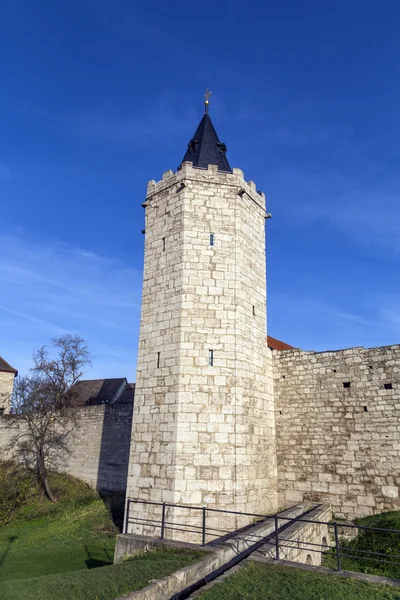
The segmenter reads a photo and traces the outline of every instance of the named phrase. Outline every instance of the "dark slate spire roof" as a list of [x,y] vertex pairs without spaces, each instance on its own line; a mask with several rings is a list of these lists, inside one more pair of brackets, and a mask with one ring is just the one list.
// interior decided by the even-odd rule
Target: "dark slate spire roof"
[[207,169],[209,164],[217,165],[220,171],[232,172],[231,168],[226,157],[226,148],[225,144],[220,142],[208,113],[205,113],[202,118],[196,131],[192,139],[188,144],[188,148],[182,162],[189,161],[193,163],[193,166]]

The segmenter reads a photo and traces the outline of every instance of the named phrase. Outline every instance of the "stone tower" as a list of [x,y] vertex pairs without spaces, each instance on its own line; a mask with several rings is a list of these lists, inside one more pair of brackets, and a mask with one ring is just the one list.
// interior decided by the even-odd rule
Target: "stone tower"
[[[277,507],[277,488],[275,432],[271,360],[266,342],[265,198],[252,181],[246,182],[240,169],[231,169],[226,156],[226,146],[220,142],[206,110],[178,170],[164,173],[162,181],[149,181],[146,200],[144,276],[135,399],[127,497],[133,499],[257,513],[274,511]],[[127,531],[159,535],[159,530],[141,524],[152,518],[159,518],[161,507],[135,504],[130,510],[131,522]],[[189,519],[188,511],[168,509],[168,522],[197,523],[195,510]],[[229,522],[214,515],[214,524],[233,529],[239,521]]]

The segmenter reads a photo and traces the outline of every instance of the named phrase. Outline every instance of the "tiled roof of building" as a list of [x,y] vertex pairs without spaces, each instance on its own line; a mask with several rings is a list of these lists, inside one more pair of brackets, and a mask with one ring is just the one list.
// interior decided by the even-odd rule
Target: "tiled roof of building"
[[128,384],[127,383],[125,378],[113,378],[109,379],[80,380],[75,384],[74,389],[78,403],[82,405],[95,405],[110,404],[120,400],[120,398],[124,393]]
[[267,344],[270,349],[277,350],[279,351],[293,349],[294,347],[286,343],[276,339],[268,335],[267,338]]
[[0,372],[4,372],[13,373],[16,375],[18,374],[18,371],[15,369],[0,356]]
[[202,118],[196,131],[193,137],[189,143],[188,148],[182,162],[191,161],[193,166],[207,169],[208,165],[217,165],[220,171],[231,172],[231,168],[226,157],[226,148],[225,144],[220,142],[208,113],[205,113]]

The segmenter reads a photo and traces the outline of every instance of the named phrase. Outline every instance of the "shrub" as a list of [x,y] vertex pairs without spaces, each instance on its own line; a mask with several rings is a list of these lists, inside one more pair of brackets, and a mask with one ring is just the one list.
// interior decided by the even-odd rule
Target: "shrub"
[[27,470],[10,462],[0,462],[0,525],[7,524],[19,509],[26,504],[38,498],[38,491],[33,474]]
[[49,479],[59,501],[55,504],[50,502],[45,496],[39,483],[33,472],[23,466],[10,462],[0,462],[0,526],[6,524],[15,519],[30,520],[41,516],[48,515],[56,510],[57,504],[72,503],[77,504],[88,503],[100,498],[94,489],[84,482],[76,478],[62,473],[50,472]]

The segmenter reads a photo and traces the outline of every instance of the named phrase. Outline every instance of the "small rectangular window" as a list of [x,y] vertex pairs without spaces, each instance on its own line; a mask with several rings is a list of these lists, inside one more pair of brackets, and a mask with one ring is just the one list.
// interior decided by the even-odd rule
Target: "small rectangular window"
[[214,246],[215,244],[215,235],[214,233],[210,233],[209,240],[210,240],[209,243],[210,246]]
[[384,389],[388,389],[386,390],[392,389],[392,383],[385,383],[384,385]]
[[343,387],[346,388],[350,388],[351,383],[349,382],[343,382]]
[[164,252],[166,248],[166,238],[164,238],[166,237],[162,238],[162,242],[163,250]]
[[209,350],[209,366],[213,366],[214,357],[213,352],[213,350]]
[[160,357],[161,353],[159,352],[157,352],[157,368],[160,368]]

